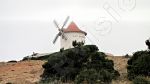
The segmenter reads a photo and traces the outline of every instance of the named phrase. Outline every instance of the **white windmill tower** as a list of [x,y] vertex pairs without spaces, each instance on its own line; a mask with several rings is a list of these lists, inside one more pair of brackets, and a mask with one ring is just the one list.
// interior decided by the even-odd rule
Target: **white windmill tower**
[[67,49],[69,48],[73,48],[72,43],[72,42],[76,40],[78,42],[85,42],[85,37],[87,34],[87,33],[79,29],[77,25],[73,22],[71,22],[69,26],[65,29],[64,28],[64,27],[68,21],[69,20],[69,16],[68,16],[65,21],[62,27],[60,28],[55,20],[54,21],[55,26],[57,27],[59,31],[55,38],[54,38],[53,42],[54,44],[60,35],[61,39],[60,37],[61,48]]

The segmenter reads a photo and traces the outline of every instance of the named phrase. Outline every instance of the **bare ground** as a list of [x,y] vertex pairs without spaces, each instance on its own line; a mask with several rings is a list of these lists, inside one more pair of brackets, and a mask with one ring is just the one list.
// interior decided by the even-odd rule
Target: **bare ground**
[[127,67],[126,69],[127,65],[128,58],[126,58],[122,56],[109,56],[106,58],[113,60],[114,62],[114,66],[115,70],[119,71],[120,75],[120,76],[117,80],[113,80],[112,83],[113,84],[131,84],[132,82],[127,79]]
[[29,60],[31,61],[24,61],[16,63],[1,63],[0,66],[0,84],[5,84],[9,82],[15,84],[33,84],[39,81],[40,77],[41,73],[42,75],[43,70],[42,65],[44,62],[45,61],[33,61]]

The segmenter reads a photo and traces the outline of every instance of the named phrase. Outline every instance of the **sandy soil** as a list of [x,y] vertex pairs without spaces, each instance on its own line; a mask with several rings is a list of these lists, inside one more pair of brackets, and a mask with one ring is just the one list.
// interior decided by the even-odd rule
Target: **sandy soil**
[[42,65],[44,62],[45,61],[33,61],[29,60],[31,61],[25,61],[14,63],[1,63],[0,66],[0,84],[4,84],[9,82],[15,84],[33,84],[39,81],[40,77],[41,73],[42,75],[43,70]]

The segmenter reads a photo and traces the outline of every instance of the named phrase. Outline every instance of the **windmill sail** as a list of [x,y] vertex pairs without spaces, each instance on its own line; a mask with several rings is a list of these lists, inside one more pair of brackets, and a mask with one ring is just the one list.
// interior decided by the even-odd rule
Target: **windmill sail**
[[53,45],[55,43],[59,36],[59,32],[55,37],[53,41]]
[[57,41],[58,37],[62,35],[62,38],[66,40],[67,40],[67,38],[64,33],[63,29],[64,27],[67,23],[69,19],[69,15],[64,22],[62,28],[61,26],[61,30],[58,24],[55,20],[53,22],[56,27],[57,29],[58,27],[59,32],[55,37],[53,41],[53,44]]

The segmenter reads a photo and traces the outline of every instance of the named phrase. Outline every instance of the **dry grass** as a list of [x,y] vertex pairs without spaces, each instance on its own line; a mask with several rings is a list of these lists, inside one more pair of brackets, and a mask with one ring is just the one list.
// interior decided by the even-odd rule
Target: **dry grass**
[[44,62],[45,61],[33,61],[29,60],[31,61],[24,61],[16,63],[5,63],[2,65],[1,63],[0,70],[0,76],[1,80],[0,84],[6,84],[8,82],[15,84],[33,84],[38,81],[39,81],[40,77],[41,73],[42,75],[43,70],[42,65]]

